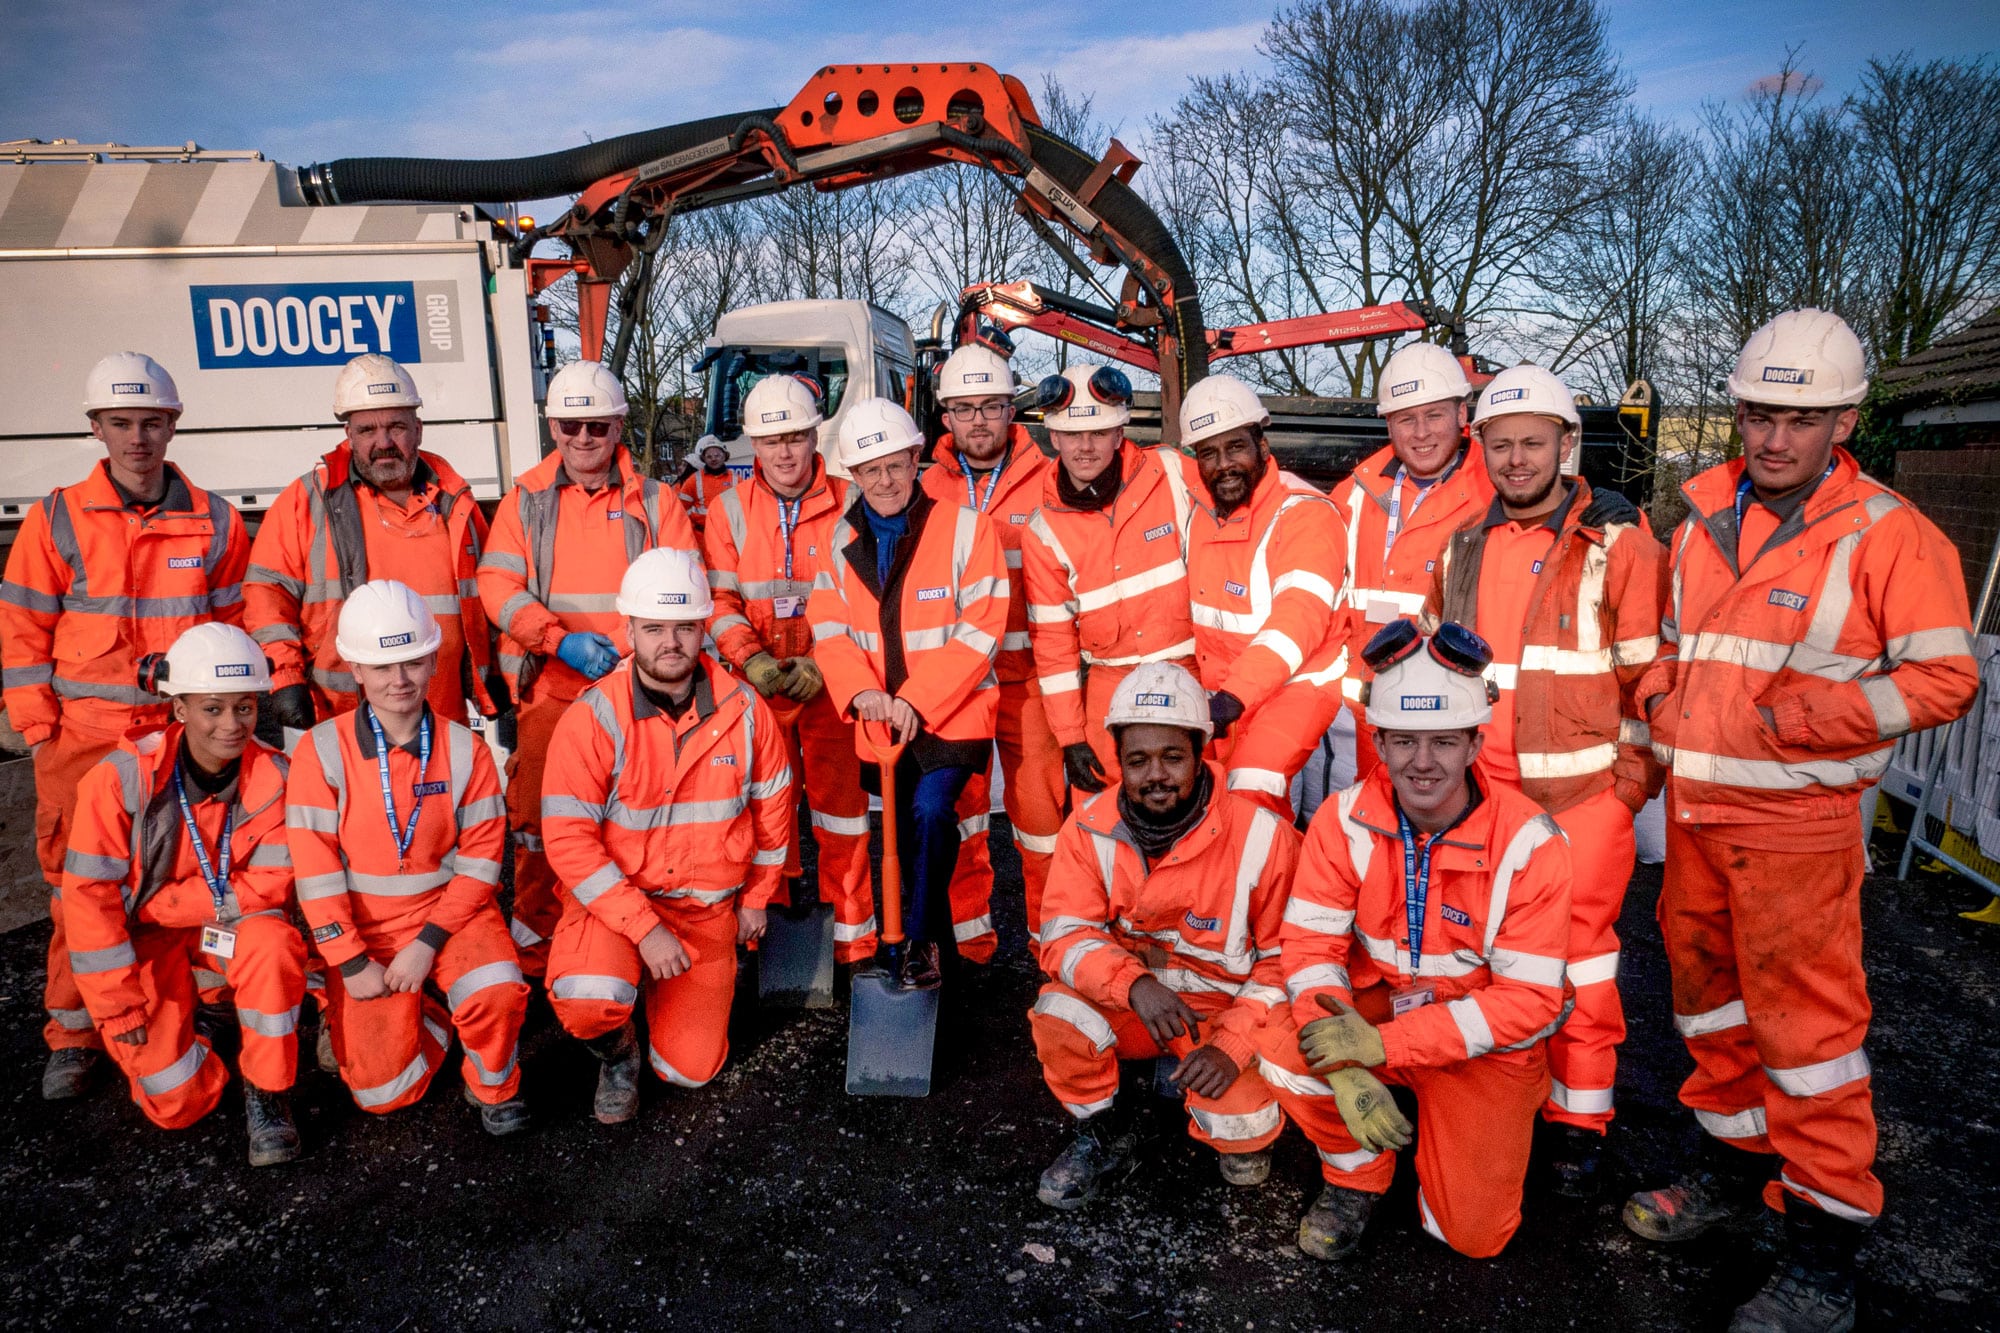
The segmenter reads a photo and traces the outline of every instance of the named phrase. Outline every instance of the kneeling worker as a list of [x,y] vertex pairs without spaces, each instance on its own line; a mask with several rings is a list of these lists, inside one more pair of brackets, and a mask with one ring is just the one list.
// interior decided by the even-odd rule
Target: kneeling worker
[[704,627],[714,610],[707,574],[691,552],[657,549],[642,553],[625,571],[616,603],[633,644],[632,664],[593,684],[565,713],[553,736],[543,781],[541,819],[549,862],[562,888],[564,910],[550,949],[549,992],[559,1021],[603,1062],[593,1108],[601,1123],[629,1121],[638,1111],[639,1047],[632,1015],[644,986],[650,1060],[658,1076],[681,1087],[701,1087],[721,1070],[728,1052],[727,1029],[737,970],[736,946],[763,935],[768,907],[781,886],[794,819],[789,746],[774,716],[756,692],[702,653]]
[[1049,977],[1029,1015],[1038,1053],[1050,1090],[1077,1121],[1077,1138],[1041,1176],[1039,1198],[1055,1208],[1074,1208],[1094,1197],[1100,1180],[1128,1159],[1134,1145],[1118,1062],[1172,1054],[1180,1060],[1172,1081],[1187,1094],[1192,1136],[1217,1148],[1225,1181],[1256,1185],[1269,1175],[1268,1147],[1283,1125],[1272,1091],[1252,1065],[1265,1025],[1286,1008],[1277,940],[1298,855],[1299,835],[1259,801],[1227,790],[1221,765],[1203,756],[1213,733],[1205,694],[1194,677],[1178,664],[1158,663],[1136,667],[1119,683],[1104,723],[1117,745],[1120,788],[1091,798],[1062,826],[1044,901],[1039,961]]
[[1498,1255],[1516,1230],[1536,1116],[1551,1086],[1544,1040],[1565,1014],[1571,872],[1568,845],[1552,820],[1518,789],[1496,782],[1477,765],[1492,707],[1485,671],[1492,653],[1475,634],[1449,622],[1427,641],[1406,619],[1384,627],[1364,650],[1373,678],[1366,707],[1381,761],[1364,780],[1323,805],[1311,823],[1280,939],[1291,1017],[1268,1028],[1260,1066],[1283,1107],[1318,1149],[1327,1186],[1299,1226],[1299,1246],[1315,1258],[1339,1259],[1351,1252],[1394,1173],[1394,1150],[1409,1145],[1411,1132],[1383,1083],[1411,1087],[1419,1102],[1418,1205],[1424,1229],[1472,1258]]
[[336,649],[353,670],[363,703],[354,711],[318,724],[294,752],[287,817],[300,904],[317,950],[342,981],[327,988],[335,1058],[358,1106],[382,1114],[420,1101],[451,1045],[448,1021],[464,1048],[465,1099],[478,1107],[485,1131],[498,1137],[526,1128],[529,1113],[519,1096],[518,1037],[529,996],[509,929],[495,902],[506,835],[505,807],[490,749],[463,725],[436,718],[426,701],[443,633],[423,598],[401,583],[383,579],[357,587],[339,612]]
[[130,1080],[133,1100],[153,1123],[168,1129],[188,1127],[216,1107],[229,1075],[195,1022],[202,973],[221,975],[231,992],[240,1030],[251,1165],[291,1162],[300,1150],[288,1103],[297,1063],[296,1024],[305,990],[305,943],[286,915],[293,879],[285,832],[286,758],[254,739],[258,694],[271,686],[263,650],[238,627],[211,622],[183,631],[166,655],[162,691],[172,696],[173,721],[163,730],[128,739],[88,773],[80,785],[62,882],[71,965],[90,1015],[108,1041],[107,1051]]

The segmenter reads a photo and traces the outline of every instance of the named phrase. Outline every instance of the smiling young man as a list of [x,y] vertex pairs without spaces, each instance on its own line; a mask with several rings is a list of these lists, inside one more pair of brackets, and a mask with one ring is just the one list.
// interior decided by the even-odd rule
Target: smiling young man
[[242,585],[251,546],[241,518],[227,500],[193,486],[165,457],[183,406],[168,372],[142,353],[120,352],[101,359],[86,376],[83,409],[106,456],[84,480],[59,489],[24,513],[0,585],[0,681],[8,714],[34,754],[36,855],[50,891],[51,938],[44,991],[44,1039],[50,1049],[41,1095],[54,1101],[84,1094],[104,1045],[70,973],[59,887],[80,780],[132,729],[164,725],[168,706],[137,683],[137,663],[146,655],[166,652],[191,626],[213,620],[242,624]]
[[1447,622],[1428,640],[1406,619],[1382,628],[1366,648],[1372,674],[1365,707],[1382,760],[1362,781],[1320,807],[1309,829],[1280,938],[1283,981],[1292,1003],[1267,1030],[1260,1066],[1283,1108],[1317,1148],[1326,1187],[1299,1225],[1298,1244],[1317,1259],[1341,1259],[1352,1253],[1412,1134],[1384,1084],[1404,1085],[1416,1095],[1418,1208],[1423,1229],[1469,1257],[1496,1256],[1517,1229],[1536,1113],[1551,1086],[1543,1042],[1564,1014],[1570,918],[1570,854],[1564,838],[1541,807],[1483,769],[1483,730],[1491,719],[1490,652],[1476,634]]
[[1619,948],[1615,929],[1635,861],[1633,814],[1658,790],[1663,776],[1648,747],[1634,688],[1657,654],[1665,555],[1623,497],[1562,475],[1579,444],[1580,420],[1569,387],[1548,371],[1525,364],[1502,371],[1482,391],[1472,428],[1496,497],[1483,519],[1458,531],[1446,545],[1426,618],[1467,624],[1487,640],[1495,656],[1488,673],[1500,691],[1484,740],[1483,765],[1496,780],[1518,787],[1550,813],[1569,839],[1573,864],[1571,951],[1568,973],[1576,1008],[1547,1045],[1553,1083],[1543,1118],[1559,1128],[1550,1158],[1560,1193],[1590,1198],[1613,1111],[1617,1047],[1625,1031],[1617,983]]
[[1882,1208],[1866,1034],[1871,1011],[1861,956],[1860,894],[1867,861],[1858,803],[1883,773],[1896,737],[1949,722],[1970,707],[1978,685],[1965,587],[1951,543],[1907,501],[1864,475],[1846,449],[1868,388],[1862,345],[1842,319],[1824,310],[1787,311],[1751,335],[1729,380],[1745,457],[1698,474],[1683,487],[1691,511],[1672,540],[1673,583],[1658,660],[1634,691],[1649,716],[1653,752],[1667,768],[1668,853],[1659,916],[1672,974],[1674,1020],[1697,1065],[1679,1094],[1706,1133],[1700,1159],[1674,1184],[1634,1195],[1624,1208],[1627,1227],[1654,1241],[1680,1241],[1755,1210],[1758,1196],[1785,1213],[1786,1250],[1764,1290],[1739,1310],[1732,1328],[1833,1330],[1853,1327],[1856,1250]]

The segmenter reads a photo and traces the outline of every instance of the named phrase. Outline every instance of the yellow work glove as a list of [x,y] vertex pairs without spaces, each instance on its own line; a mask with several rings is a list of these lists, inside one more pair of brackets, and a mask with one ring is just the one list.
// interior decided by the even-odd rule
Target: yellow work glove
[[792,700],[802,703],[807,702],[820,693],[824,686],[823,672],[810,656],[797,656],[785,661],[783,682],[780,688]]
[[1321,994],[1318,998],[1319,1005],[1331,1016],[1308,1023],[1300,1030],[1298,1045],[1311,1071],[1323,1075],[1350,1065],[1372,1067],[1384,1063],[1386,1058],[1383,1042],[1376,1028],[1354,1010],[1329,995]]
[[769,698],[779,692],[785,675],[784,667],[769,652],[759,652],[745,662],[742,668],[742,674],[762,697]]
[[1406,1147],[1412,1141],[1413,1127],[1401,1114],[1386,1086],[1367,1070],[1357,1067],[1346,1067],[1326,1076],[1326,1081],[1333,1091],[1338,1111],[1350,1134],[1358,1145],[1370,1151],[1379,1152]]

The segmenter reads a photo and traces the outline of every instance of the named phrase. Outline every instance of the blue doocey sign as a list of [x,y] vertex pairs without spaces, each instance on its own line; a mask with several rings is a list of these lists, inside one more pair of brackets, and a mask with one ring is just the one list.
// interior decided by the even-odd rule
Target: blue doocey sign
[[199,366],[204,369],[338,366],[363,353],[381,353],[406,363],[434,360],[457,360],[464,356],[456,335],[456,302],[437,289],[450,284],[424,283],[424,301],[435,309],[419,310],[418,283],[393,282],[197,285],[189,287]]

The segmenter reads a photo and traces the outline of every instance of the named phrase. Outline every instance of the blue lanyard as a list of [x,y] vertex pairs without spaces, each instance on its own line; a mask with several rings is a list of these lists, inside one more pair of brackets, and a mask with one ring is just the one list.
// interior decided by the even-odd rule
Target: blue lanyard
[[[1737,530],[1740,538],[1746,507],[1746,503],[1755,488],[1747,473],[1739,482],[1734,505]],[[1818,482],[1823,483],[1835,469],[1836,463],[1831,460]]]
[[432,741],[431,723],[428,708],[422,716],[419,734],[419,777],[418,790],[407,826],[399,830],[390,774],[386,736],[372,708],[365,705],[376,746],[381,792],[390,830],[396,839],[399,860],[407,857],[414,835],[424,798],[420,790],[427,775]]
[[793,578],[793,562],[794,558],[792,535],[798,523],[804,495],[788,501],[783,497],[778,497],[780,525],[785,548],[784,559],[784,578],[789,583]]
[[990,503],[1004,465],[1005,459],[989,473],[983,500],[976,495],[973,470],[961,452],[960,459],[968,492],[968,503],[978,512],[985,512]]
[[213,896],[219,919],[225,905],[232,860],[231,847],[235,806],[231,803],[225,814],[219,842],[219,868],[212,862],[204,844],[185,791],[180,764],[177,758],[173,772],[173,785],[188,836],[201,873]]
[[1419,858],[1413,827],[1399,807],[1398,812],[1399,827],[1404,853],[1406,885],[1406,916],[1408,932],[1411,976],[1419,975],[1420,971],[1432,851],[1437,841],[1436,835],[1427,840]]

